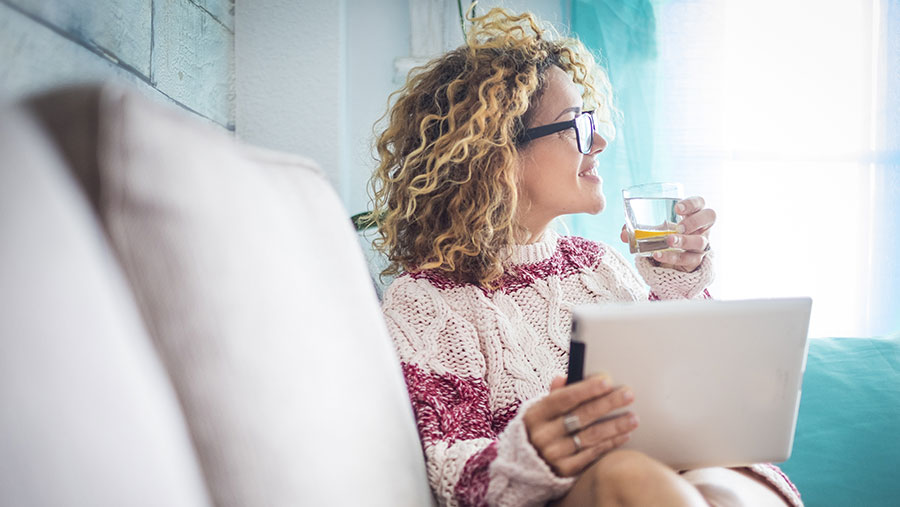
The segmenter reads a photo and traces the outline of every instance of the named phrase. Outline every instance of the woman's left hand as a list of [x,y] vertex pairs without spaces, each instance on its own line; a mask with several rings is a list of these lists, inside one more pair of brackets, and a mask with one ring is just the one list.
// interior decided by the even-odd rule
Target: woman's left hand
[[[709,241],[708,236],[710,228],[715,224],[716,214],[714,210],[705,207],[705,202],[702,197],[694,196],[680,201],[675,208],[676,213],[683,217],[677,227],[678,233],[669,235],[666,242],[669,246],[680,250],[654,252],[653,257],[662,267],[675,269],[686,272],[691,272],[698,268],[709,249]],[[622,242],[628,242],[627,232],[623,226],[621,236]]]

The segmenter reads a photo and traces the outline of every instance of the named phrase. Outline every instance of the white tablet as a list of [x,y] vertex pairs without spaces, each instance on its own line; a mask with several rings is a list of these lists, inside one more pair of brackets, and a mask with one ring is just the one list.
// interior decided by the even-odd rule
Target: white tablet
[[635,393],[635,402],[627,409],[639,415],[640,424],[624,447],[641,451],[679,470],[713,466],[733,467],[755,463],[785,461],[791,453],[808,346],[807,337],[811,298],[731,301],[691,300],[620,304],[583,305],[574,310],[570,382],[585,374],[608,373],[617,385],[629,385]]

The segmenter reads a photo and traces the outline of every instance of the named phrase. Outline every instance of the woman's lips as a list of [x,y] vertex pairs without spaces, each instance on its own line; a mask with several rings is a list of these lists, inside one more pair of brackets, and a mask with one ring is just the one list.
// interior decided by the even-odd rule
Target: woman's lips
[[589,168],[578,173],[578,177],[587,179],[599,182],[600,178],[597,171],[597,166],[596,164],[589,167]]

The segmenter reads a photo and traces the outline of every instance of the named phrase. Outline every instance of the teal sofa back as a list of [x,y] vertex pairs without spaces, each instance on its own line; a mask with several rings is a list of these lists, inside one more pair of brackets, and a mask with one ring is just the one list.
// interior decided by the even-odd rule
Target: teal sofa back
[[796,484],[807,506],[900,506],[900,334],[884,338],[841,338],[813,339],[810,344],[792,456],[789,460],[780,465]]

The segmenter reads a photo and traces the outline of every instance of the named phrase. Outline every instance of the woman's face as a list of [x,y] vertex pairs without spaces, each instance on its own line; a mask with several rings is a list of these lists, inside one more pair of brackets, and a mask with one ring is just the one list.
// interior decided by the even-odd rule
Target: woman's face
[[[605,198],[602,191],[602,181],[597,172],[596,156],[606,148],[607,142],[595,132],[589,154],[583,154],[578,151],[575,129],[566,130],[530,141],[520,152],[519,195],[520,200],[517,221],[533,234],[538,234],[556,217],[573,213],[586,213],[597,214],[605,208]],[[572,79],[560,67],[552,66],[547,72],[545,87],[528,128],[572,120],[582,109],[582,98]]]

